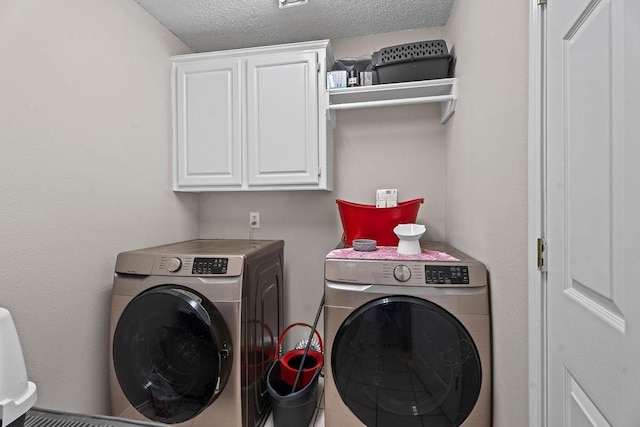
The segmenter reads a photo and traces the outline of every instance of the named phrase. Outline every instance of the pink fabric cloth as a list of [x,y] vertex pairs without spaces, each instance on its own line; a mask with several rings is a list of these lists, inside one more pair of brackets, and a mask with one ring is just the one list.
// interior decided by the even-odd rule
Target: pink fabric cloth
[[422,253],[414,255],[398,254],[396,246],[378,246],[376,250],[372,251],[357,251],[352,248],[337,249],[330,252],[327,256],[328,259],[354,259],[377,260],[408,260],[431,261],[458,261],[460,260],[444,252],[422,249]]

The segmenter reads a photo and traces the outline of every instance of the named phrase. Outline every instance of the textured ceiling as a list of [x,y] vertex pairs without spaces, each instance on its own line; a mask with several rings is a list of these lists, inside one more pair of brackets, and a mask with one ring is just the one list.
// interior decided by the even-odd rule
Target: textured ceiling
[[365,0],[361,1],[345,0],[310,0],[306,3],[280,9],[276,0],[135,0],[195,52],[201,52],[303,41],[340,38],[445,25],[454,0]]

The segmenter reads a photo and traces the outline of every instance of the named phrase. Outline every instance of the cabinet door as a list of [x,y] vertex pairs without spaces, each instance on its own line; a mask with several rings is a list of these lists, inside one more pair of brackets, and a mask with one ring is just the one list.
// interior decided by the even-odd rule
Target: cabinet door
[[215,59],[176,64],[175,85],[176,130],[175,159],[176,164],[175,189],[203,186],[240,186],[242,182],[242,154],[241,143],[242,139],[241,116],[241,68],[239,59]]
[[319,180],[318,149],[318,93],[317,52],[306,52],[255,56],[247,59],[247,116],[248,186],[279,185],[302,185],[317,184]]

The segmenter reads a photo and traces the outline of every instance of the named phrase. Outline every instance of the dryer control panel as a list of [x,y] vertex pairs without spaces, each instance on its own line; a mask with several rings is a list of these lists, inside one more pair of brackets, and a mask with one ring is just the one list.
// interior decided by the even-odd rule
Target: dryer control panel
[[119,253],[116,263],[116,272],[121,273],[141,275],[167,275],[185,277],[193,276],[206,277],[236,277],[242,275],[244,267],[245,257],[240,255],[199,256],[191,254],[166,254],[159,255],[136,252]]
[[159,256],[155,257],[154,265],[152,274],[163,275],[167,274],[185,277],[189,276],[210,277],[230,277],[239,276],[243,273],[244,257],[231,255],[227,256],[200,256],[180,254],[165,256]]
[[198,257],[194,259],[192,270],[192,274],[196,275],[219,274],[226,274],[228,265],[228,258],[204,258]]

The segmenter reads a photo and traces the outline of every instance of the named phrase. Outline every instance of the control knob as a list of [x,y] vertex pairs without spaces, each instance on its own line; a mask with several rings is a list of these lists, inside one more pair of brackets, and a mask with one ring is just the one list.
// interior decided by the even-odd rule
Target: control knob
[[179,258],[176,257],[170,258],[167,263],[167,270],[170,272],[177,272],[182,266],[182,262]]
[[399,265],[394,268],[393,273],[395,279],[401,282],[407,282],[411,277],[411,272],[409,268],[405,265]]

